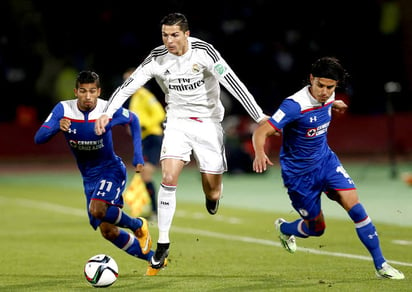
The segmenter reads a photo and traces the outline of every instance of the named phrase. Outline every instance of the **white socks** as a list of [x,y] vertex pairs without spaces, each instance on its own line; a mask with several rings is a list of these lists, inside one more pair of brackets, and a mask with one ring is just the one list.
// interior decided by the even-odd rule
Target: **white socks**
[[169,233],[174,215],[176,208],[176,186],[168,186],[161,184],[158,193],[158,224],[159,234],[158,243],[169,243],[170,241],[169,237]]

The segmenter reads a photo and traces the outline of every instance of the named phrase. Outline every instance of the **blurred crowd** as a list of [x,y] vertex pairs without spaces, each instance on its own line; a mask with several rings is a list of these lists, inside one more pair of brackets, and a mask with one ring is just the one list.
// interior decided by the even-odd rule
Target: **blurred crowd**
[[[409,52],[412,47],[412,3],[406,0],[390,0],[340,1],[332,4],[328,1],[274,1],[268,0],[244,1],[240,0],[180,1],[142,1],[132,4],[126,1],[96,0],[84,1],[72,0],[51,1],[8,0],[0,2],[0,57],[2,104],[0,111],[0,122],[20,121],[25,122],[42,121],[57,100],[73,98],[73,81],[80,70],[91,69],[99,73],[103,84],[103,97],[108,98],[115,87],[121,84],[124,69],[137,65],[149,54],[149,50],[161,43],[159,20],[167,13],[179,11],[187,15],[190,24],[191,34],[210,42],[217,48],[254,95],[264,111],[270,114],[283,99],[301,87],[308,72],[304,71],[315,58],[326,55],[333,55],[341,59],[351,76],[344,98],[350,103],[350,111],[355,114],[378,114],[387,112],[388,96],[395,111],[412,111],[411,87],[412,73],[412,60]],[[227,109],[227,115],[236,115],[244,112],[239,103],[232,102]],[[163,101],[161,94],[155,84],[149,84],[151,90]]]

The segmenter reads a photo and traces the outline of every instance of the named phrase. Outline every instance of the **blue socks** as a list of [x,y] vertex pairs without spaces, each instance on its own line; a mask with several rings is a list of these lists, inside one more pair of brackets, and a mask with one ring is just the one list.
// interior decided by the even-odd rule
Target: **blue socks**
[[[380,246],[379,238],[376,229],[371,220],[367,214],[362,204],[358,203],[350,209],[348,213],[350,217],[353,221],[355,225],[356,231],[359,238],[371,255],[376,269],[382,269],[382,264],[386,261],[383,255]],[[310,231],[304,223],[302,218],[292,222],[286,222],[281,225],[281,232],[288,235],[293,235],[297,237],[304,238],[315,235],[320,236]]]
[[115,246],[123,250],[129,254],[135,257],[145,260],[149,261],[154,254],[154,251],[151,250],[148,254],[143,254],[141,250],[141,248],[138,241],[134,236],[125,231],[121,229],[120,228],[120,233],[118,237],[113,241],[112,242]]
[[306,225],[303,221],[303,219],[298,219],[292,222],[285,222],[282,224],[281,225],[280,229],[282,233],[289,235],[293,235],[302,238],[307,238],[308,236],[307,231],[305,235],[305,233],[302,229],[303,225],[305,229],[307,229]]
[[348,213],[350,217],[355,223],[356,231],[361,241],[370,253],[373,259],[376,269],[381,269],[382,265],[385,261],[385,258],[383,257],[378,236],[376,229],[371,220],[368,216],[365,210],[362,205],[358,203],[350,209]]
[[130,217],[125,213],[118,207],[111,205],[107,208],[106,214],[102,221],[107,221],[105,222],[111,223],[117,226],[125,228],[128,228],[134,232],[139,228],[142,226],[142,221],[139,219]]

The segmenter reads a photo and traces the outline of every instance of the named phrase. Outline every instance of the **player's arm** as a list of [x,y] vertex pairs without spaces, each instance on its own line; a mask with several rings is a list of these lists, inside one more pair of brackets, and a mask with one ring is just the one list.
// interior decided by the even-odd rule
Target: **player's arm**
[[34,137],[34,140],[35,144],[42,144],[47,142],[56,134],[61,130],[60,127],[60,121],[63,117],[64,113],[64,111],[63,107],[61,103],[58,103],[53,109],[52,111],[41,126],[37,131]]
[[252,136],[252,140],[255,156],[253,163],[253,170],[258,173],[263,172],[267,170],[267,165],[273,165],[273,163],[267,156],[265,152],[265,144],[267,137],[274,135],[279,135],[279,131],[273,127],[270,123],[266,121],[267,122],[260,123],[258,127],[254,131]]
[[340,113],[344,113],[347,109],[348,107],[346,103],[342,100],[335,100],[332,105],[332,109],[336,112]]
[[111,122],[111,126],[122,125],[128,125],[131,133],[134,152],[133,153],[133,159],[132,163],[136,168],[136,172],[140,172],[143,169],[144,161],[142,150],[141,132],[140,123],[137,115],[130,111],[124,108],[120,108],[120,109],[116,111]]
[[142,64],[136,69],[122,85],[115,90],[108,101],[104,110],[101,116],[96,120],[95,125],[95,132],[98,136],[106,132],[105,128],[109,122],[114,113],[124,104],[124,102],[149,80],[152,78],[152,74],[150,73],[151,67],[151,63],[145,63],[144,68]]
[[253,96],[227,63],[220,55],[218,51],[211,46],[211,50],[213,50],[214,59],[209,56],[205,57],[206,61],[210,63],[208,67],[210,71],[229,92],[239,101],[251,117],[256,122],[258,123],[268,118],[268,116],[264,114],[261,108],[257,103]]

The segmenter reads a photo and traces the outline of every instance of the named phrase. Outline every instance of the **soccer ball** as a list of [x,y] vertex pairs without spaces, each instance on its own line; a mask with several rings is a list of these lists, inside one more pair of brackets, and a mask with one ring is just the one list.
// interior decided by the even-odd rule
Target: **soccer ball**
[[92,286],[97,287],[108,287],[112,285],[117,279],[118,275],[118,268],[117,264],[113,258],[107,255],[103,254],[99,254],[90,258],[86,263],[84,269],[84,274],[86,279]]

